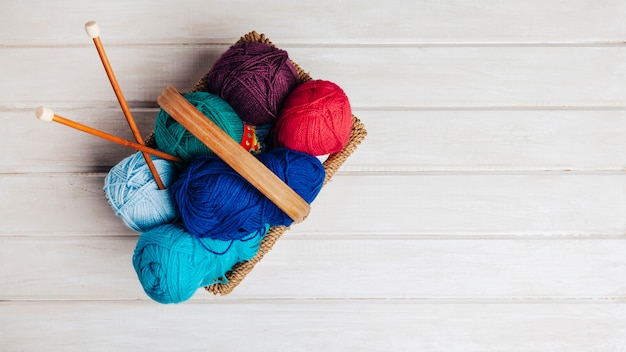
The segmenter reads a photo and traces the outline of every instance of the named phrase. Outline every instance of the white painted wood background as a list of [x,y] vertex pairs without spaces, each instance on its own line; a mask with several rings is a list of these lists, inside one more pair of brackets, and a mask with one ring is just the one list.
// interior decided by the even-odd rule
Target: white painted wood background
[[[626,350],[626,145],[626,3],[621,0],[511,0],[261,1],[148,1],[26,0],[4,2],[0,19],[0,351],[622,351]],[[232,295],[220,298],[200,290],[189,303],[165,307],[149,300],[142,291],[130,263],[137,235],[124,227],[108,207],[101,190],[105,171],[131,152],[58,125],[43,124],[33,117],[38,105],[51,106],[58,114],[131,139],[95,49],[82,28],[87,20],[97,20],[103,32],[102,39],[117,77],[144,134],[148,133],[157,110],[155,100],[167,83],[187,91],[235,39],[253,29],[266,34],[314,77],[335,81],[347,91],[356,114],[367,126],[370,135],[314,203],[310,218],[291,229]]]

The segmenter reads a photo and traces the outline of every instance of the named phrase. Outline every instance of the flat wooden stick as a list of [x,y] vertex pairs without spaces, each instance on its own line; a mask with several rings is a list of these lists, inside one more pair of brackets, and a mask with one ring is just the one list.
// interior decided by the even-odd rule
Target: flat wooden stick
[[[90,21],[85,24],[86,32],[90,38],[92,38],[102,63],[118,101],[130,128],[137,143],[144,145],[144,143],[138,128],[128,106],[117,80],[100,39],[100,29],[98,25],[95,21]],[[148,153],[142,152],[145,161],[152,174],[159,189],[163,190],[165,187],[159,175],[153,162]]]
[[168,86],[157,100],[160,106],[184,127],[250,183],[297,223],[302,221],[310,212],[310,205],[279,178],[228,135],[184,98],[174,87]]
[[55,114],[50,108],[40,107],[36,111],[36,117],[41,120],[46,122],[53,121],[104,139],[118,144],[151,154],[166,160],[182,163],[184,161],[177,157],[146,146],[142,144],[135,143],[79,123]]

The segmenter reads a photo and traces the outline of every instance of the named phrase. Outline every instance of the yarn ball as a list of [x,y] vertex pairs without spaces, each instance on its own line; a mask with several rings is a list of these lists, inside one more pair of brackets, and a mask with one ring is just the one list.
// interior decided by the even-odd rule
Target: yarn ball
[[[172,221],[178,214],[172,203],[169,191],[159,189],[141,152],[137,152],[127,157],[111,168],[104,181],[104,187],[105,197],[117,216],[121,218],[128,227],[138,232],[144,232],[156,226]],[[176,180],[176,167],[169,161],[152,156],[153,163],[165,187],[169,187]]]
[[206,78],[206,89],[210,92],[217,94],[229,103],[244,121],[253,125],[260,125],[274,122],[283,103],[287,96],[299,83],[297,71],[289,59],[287,52],[267,44],[255,42],[243,42],[232,46],[217,59]]
[[[294,221],[228,165],[216,157],[196,157],[171,187],[172,200],[180,213],[186,229],[196,237],[207,237],[224,240],[239,239],[268,223],[272,226],[291,225]],[[279,148],[257,155],[258,159],[307,202],[311,203],[320,191],[325,177],[325,170],[319,160],[311,155],[283,148]]]
[[274,133],[276,145],[280,147],[284,147],[317,156],[334,153],[342,150],[349,141],[352,128],[352,112],[348,98],[342,89],[334,83],[322,80],[312,80],[299,85],[287,98],[277,120]]
[[179,303],[190,299],[198,288],[214,284],[227,282],[225,275],[236,263],[252,259],[259,249],[261,240],[268,230],[270,225],[263,226],[258,230],[249,234],[240,240],[224,241],[206,238],[200,239],[194,237],[183,229],[180,224],[166,224],[141,234],[137,243],[132,260],[135,271],[144,290],[149,297],[160,303]]
[[[157,115],[154,130],[155,139],[158,149],[170,154],[177,156],[187,162],[196,156],[205,155],[214,155],[214,153],[204,144],[187,130],[165,111],[162,108]],[[237,114],[228,103],[216,95],[208,92],[192,92],[184,94],[185,99],[186,99],[209,119],[217,125],[227,134],[239,143],[243,134],[243,123]]]

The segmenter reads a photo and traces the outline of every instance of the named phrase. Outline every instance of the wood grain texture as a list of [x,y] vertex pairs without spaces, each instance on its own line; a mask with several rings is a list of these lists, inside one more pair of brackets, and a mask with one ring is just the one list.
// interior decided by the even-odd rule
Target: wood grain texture
[[[354,237],[330,236],[321,238],[285,236],[231,295],[219,297],[200,289],[193,298],[200,300],[286,299],[412,299],[435,301],[458,299],[505,301],[530,300],[621,300],[626,294],[623,278],[626,274],[623,255],[626,250],[626,241],[619,239],[612,240],[476,239],[455,239],[445,240],[382,236],[374,237]],[[137,236],[109,237],[95,237],[0,238],[0,300],[148,300],[132,267],[132,256]]]
[[[217,1],[184,0],[173,2],[129,1],[25,0],[4,3],[0,21],[0,193],[0,351],[8,351],[350,351],[622,351],[626,349],[625,273],[626,195],[626,55],[624,48],[626,6],[619,0],[546,0],[371,1]],[[103,196],[102,183],[106,171],[130,151],[68,129],[35,121],[34,108],[44,104],[64,116],[132,140],[94,47],[82,28],[87,20],[97,20],[120,85],[143,135],[151,130],[157,110],[156,98],[167,84],[188,91],[230,44],[252,29],[265,33],[313,77],[331,80],[343,87],[369,135],[312,205],[312,215],[286,233],[267,256],[229,297],[215,297],[201,290],[185,305],[161,306],[146,298],[129,261],[138,236],[117,220]]]
[[151,302],[62,302],[52,305],[46,302],[32,302],[0,303],[0,336],[6,352],[40,350],[41,346],[58,351],[203,351],[207,350],[250,351],[380,351],[384,350],[405,351],[425,350],[447,352],[548,351],[619,351],[626,342],[626,306],[597,302],[577,303],[505,304],[459,303],[437,304],[409,301],[402,302],[372,301],[316,300],[312,301],[258,301],[217,304],[202,303],[173,306],[159,306]]
[[[372,47],[334,47],[320,48],[285,46],[275,43],[289,52],[290,57],[314,78],[331,80],[341,86],[349,97],[352,106],[360,109],[469,108],[498,108],[507,107],[542,108],[602,107],[623,108],[626,103],[626,53],[621,47],[489,47],[392,47],[383,49]],[[59,48],[24,48],[0,47],[0,73],[11,85],[0,98],[0,108],[32,108],[44,104],[61,114],[64,106],[88,106],[116,100],[94,49],[79,47],[62,48],[63,55],[57,55]],[[122,46],[108,48],[108,54],[129,104],[136,102],[154,102],[164,87],[170,84],[185,92],[207,72],[220,54],[227,49],[228,45],[181,45],[172,47],[146,46]]]
[[[18,3],[7,4],[0,15],[1,45],[86,45],[87,41],[82,25],[89,20],[97,20],[102,29],[102,38],[108,43],[158,44],[169,43],[202,43],[211,42],[232,43],[242,34],[254,29],[263,32],[284,43],[304,45],[364,44],[389,45],[488,43],[621,43],[626,34],[626,30],[622,24],[623,4],[620,0],[606,0],[601,3],[591,0],[577,0],[555,1],[531,0],[522,3],[512,0],[411,1],[389,0],[384,2],[368,1],[358,4],[348,1],[322,0],[310,3],[269,0],[262,4],[249,0],[228,1],[224,0],[210,2],[195,0],[161,3],[157,7],[149,0],[132,1],[114,0],[106,2],[65,0],[46,2],[29,0]],[[27,18],[29,21],[19,21],[15,18]]]
[[[426,111],[376,111],[360,110],[355,112],[371,132],[339,171],[384,173],[405,172],[473,172],[602,171],[621,172],[626,166],[626,137],[626,119],[623,111],[599,110],[563,110],[495,111],[484,110]],[[36,120],[31,109],[21,109],[0,114],[0,129],[6,133],[0,140],[0,173],[51,172],[106,172],[131,152],[125,148],[58,126],[51,126]],[[132,135],[124,124],[120,108],[92,109],[73,109],[65,110],[67,116],[89,125],[130,140]],[[152,130],[157,112],[157,108],[138,108],[132,110],[143,136]]]
[[[35,119],[35,109],[24,109],[0,113],[0,129],[6,132],[5,138],[0,138],[0,157],[2,161],[0,165],[0,173],[53,172],[92,172],[97,171],[106,172],[125,157],[133,153],[129,149],[89,135],[55,124],[48,124]],[[121,110],[113,108],[105,110],[84,109],[62,109],[66,116],[77,121],[128,140],[132,140],[133,136],[126,124]],[[153,109],[148,112],[144,110],[133,111],[140,131],[147,136],[152,129],[157,112]]]
[[[587,236],[602,235],[621,236],[626,230],[626,194],[620,190],[626,189],[626,176],[619,174],[581,174],[565,175],[548,173],[544,174],[435,174],[420,175],[337,175],[321,192],[312,205],[311,213],[305,222],[293,226],[289,233],[298,234],[339,234],[352,235],[409,234],[430,236],[461,235],[506,235]],[[132,234],[114,214],[107,203],[102,190],[104,174],[51,174],[30,174],[0,175],[0,216],[3,220],[0,236],[100,235],[104,234],[113,235]]]

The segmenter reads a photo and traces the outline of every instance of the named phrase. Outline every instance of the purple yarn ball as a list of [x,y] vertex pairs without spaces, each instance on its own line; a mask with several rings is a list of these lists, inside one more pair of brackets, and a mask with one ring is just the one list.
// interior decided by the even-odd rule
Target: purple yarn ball
[[297,71],[289,59],[287,52],[264,43],[252,42],[243,42],[231,46],[214,64],[207,76],[206,83],[206,90],[219,96],[230,104],[242,120],[252,125],[262,125],[274,122],[283,103],[288,95],[299,83]]

